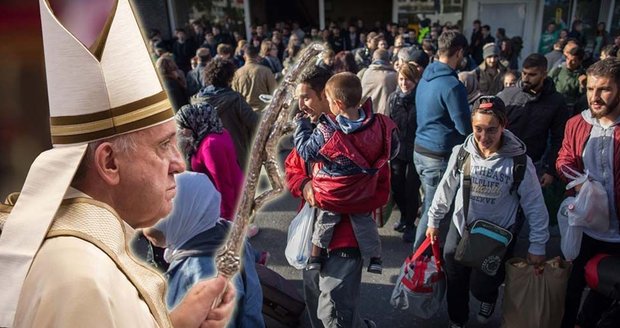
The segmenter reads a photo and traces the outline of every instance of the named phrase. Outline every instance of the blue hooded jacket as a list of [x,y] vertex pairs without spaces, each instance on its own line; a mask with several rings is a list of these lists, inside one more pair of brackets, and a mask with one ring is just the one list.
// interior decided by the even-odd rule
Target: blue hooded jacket
[[421,147],[430,152],[440,155],[448,156],[454,146],[463,143],[466,136],[472,132],[470,112],[467,97],[466,87],[459,81],[456,73],[451,67],[444,63],[436,61],[426,68],[416,90],[417,127],[415,140],[416,148]]

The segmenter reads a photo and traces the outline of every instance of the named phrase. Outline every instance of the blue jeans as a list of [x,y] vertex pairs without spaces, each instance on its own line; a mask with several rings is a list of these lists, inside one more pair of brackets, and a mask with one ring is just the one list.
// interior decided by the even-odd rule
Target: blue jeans
[[429,210],[438,185],[442,177],[447,168],[448,158],[442,159],[438,159],[423,155],[414,151],[413,158],[414,164],[420,178],[421,184],[424,194],[422,213],[419,223],[416,229],[416,237],[413,246],[414,250],[418,248],[424,240],[428,222],[428,212]]

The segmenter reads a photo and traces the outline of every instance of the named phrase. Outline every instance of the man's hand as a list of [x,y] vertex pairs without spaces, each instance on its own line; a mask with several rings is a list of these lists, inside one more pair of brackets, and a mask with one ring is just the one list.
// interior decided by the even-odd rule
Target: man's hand
[[305,201],[312,207],[316,206],[314,194],[312,187],[311,182],[312,181],[308,181],[304,186],[302,191],[302,195]]
[[546,187],[552,184],[554,180],[554,178],[552,175],[545,173],[544,173],[540,179],[541,187]]
[[535,273],[540,275],[543,271],[543,264],[546,259],[545,255],[535,255],[528,252],[527,257],[527,262],[530,264],[535,266]]
[[200,328],[223,328],[227,326],[229,322],[236,305],[235,298],[235,291],[234,286],[230,280],[222,298],[221,303],[210,311],[208,315],[206,320],[201,324]]
[[428,227],[426,233],[426,237],[430,237],[431,241],[433,244],[437,241],[439,234],[439,229],[437,228]]
[[[189,289],[183,300],[170,312],[170,318],[174,328],[220,327],[224,327],[229,320],[234,308],[234,286],[223,277],[220,276],[215,278],[201,281]],[[222,303],[218,306],[212,309],[214,302],[224,291],[226,285],[227,289],[222,298]]]

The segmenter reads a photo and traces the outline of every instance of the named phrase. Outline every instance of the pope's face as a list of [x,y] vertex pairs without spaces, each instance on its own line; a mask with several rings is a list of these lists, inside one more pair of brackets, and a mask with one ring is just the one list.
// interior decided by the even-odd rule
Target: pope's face
[[174,175],[185,170],[185,165],[182,157],[177,147],[176,126],[174,119],[170,121],[135,133],[134,140],[136,147],[134,152],[121,152],[115,158],[119,172],[120,180],[115,201],[117,211],[128,224],[134,228],[150,227],[170,212],[172,208],[172,201],[176,193],[176,187]]

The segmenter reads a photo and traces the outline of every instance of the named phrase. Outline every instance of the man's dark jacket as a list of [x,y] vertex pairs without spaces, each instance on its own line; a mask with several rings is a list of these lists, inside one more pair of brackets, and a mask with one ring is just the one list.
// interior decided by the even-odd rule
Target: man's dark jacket
[[527,150],[527,155],[531,157],[532,161],[536,162],[542,159],[549,142],[550,146],[543,167],[543,173],[555,175],[555,163],[563,140],[565,125],[569,117],[569,113],[563,96],[557,92],[551,79],[546,78],[543,83],[543,87],[538,94],[522,90],[522,81],[518,81],[516,86],[507,88],[497,95],[505,102],[508,119],[507,128],[526,144]]

